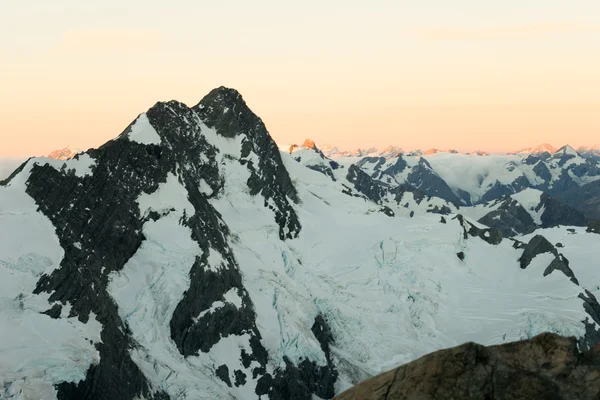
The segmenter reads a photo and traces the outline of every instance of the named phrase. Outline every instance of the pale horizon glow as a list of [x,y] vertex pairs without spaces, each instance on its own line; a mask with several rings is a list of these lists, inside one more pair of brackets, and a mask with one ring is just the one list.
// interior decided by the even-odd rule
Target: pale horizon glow
[[66,146],[85,149],[96,147],[120,134],[131,121],[158,101],[175,99],[193,106],[212,89],[222,85],[238,89],[278,143],[301,143],[306,138],[347,149],[394,145],[405,149],[430,148],[503,152],[550,142],[554,147],[592,145],[600,141],[600,3],[596,0],[509,0],[502,2],[424,0],[420,1],[308,0],[297,4],[272,0],[218,2],[175,0],[168,3],[136,0],[90,3],[71,0],[0,2],[0,77],[0,157],[43,155]]

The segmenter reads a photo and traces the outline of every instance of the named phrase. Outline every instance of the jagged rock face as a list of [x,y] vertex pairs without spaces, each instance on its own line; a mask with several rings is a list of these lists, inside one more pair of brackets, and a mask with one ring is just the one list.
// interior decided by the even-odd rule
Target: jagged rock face
[[531,186],[526,177],[521,176],[512,183],[510,184],[502,184],[497,181],[481,198],[480,202],[487,202],[504,197],[509,196]]
[[583,226],[587,225],[587,220],[584,214],[573,208],[568,206],[544,193],[542,193],[540,204],[537,209],[544,207],[544,211],[541,216],[542,227],[552,227],[560,225]]
[[501,206],[487,214],[478,220],[478,222],[498,230],[506,237],[510,237],[516,234],[524,234],[532,232],[536,227],[532,217],[516,200],[510,198],[503,202]]
[[503,238],[502,233],[496,229],[492,228],[482,229],[477,227],[465,219],[461,214],[457,214],[453,219],[458,220],[463,230],[463,238],[466,239],[470,236],[474,237],[478,237],[483,240],[490,244],[495,245],[501,243]]
[[335,397],[339,400],[359,399],[363,400],[424,399],[469,399],[476,400],[499,399],[571,399],[575,400],[598,399],[600,395],[600,351],[578,352],[576,339],[561,337],[555,334],[545,333],[528,340],[495,346],[487,347],[473,343],[467,343],[457,347],[436,352],[393,370],[374,377]]
[[417,166],[414,167],[407,178],[407,182],[414,186],[425,193],[430,196],[435,196],[443,199],[457,206],[461,205],[461,202],[444,180],[435,173],[428,162],[423,158],[421,158]]
[[[27,185],[27,193],[34,198],[40,209],[52,222],[55,227],[65,254],[60,268],[50,275],[43,275],[37,284],[36,292],[51,292],[49,302],[71,303],[70,316],[77,316],[81,322],[87,321],[91,311],[102,325],[102,342],[96,346],[100,354],[100,363],[89,368],[86,380],[78,384],[64,383],[58,386],[59,399],[87,398],[94,399],[149,397],[163,397],[162,393],[152,393],[146,379],[129,355],[129,348],[134,345],[127,334],[127,328],[119,317],[117,309],[106,290],[109,273],[120,269],[137,250],[143,241],[141,229],[145,221],[133,204],[140,193],[156,191],[160,182],[166,180],[167,173],[174,170],[176,162],[173,154],[163,153],[159,146],[148,146],[117,140],[89,153],[96,161],[94,175],[81,178],[73,175],[66,175],[47,165],[33,167]],[[123,180],[123,185],[108,185],[109,181],[114,179]],[[114,376],[124,377],[123,382],[116,384],[111,381]],[[64,204],[72,205],[65,209]],[[88,289],[93,286],[94,292]]]
[[[298,202],[297,193],[286,170],[283,166],[278,148],[266,129],[261,119],[250,110],[239,93],[232,89],[221,87],[212,91],[196,105],[193,109],[207,126],[216,130],[218,134],[230,139],[242,134],[241,160],[247,167],[251,174],[247,183],[252,195],[260,193],[265,199],[265,207],[271,200],[276,204],[275,217],[280,227],[280,238],[293,238],[297,236],[301,228],[299,220],[288,199]],[[251,152],[257,156],[258,162],[252,159]]]
[[397,174],[402,173],[408,166],[407,162],[404,159],[400,154],[396,158],[396,162],[391,166],[383,172],[387,174],[393,176]]
[[[225,364],[216,368],[215,374],[229,386],[243,386],[250,377],[258,380],[257,392],[279,398],[309,398],[313,392],[322,397],[333,397],[333,385],[337,376],[330,357],[326,366],[307,360],[298,365],[291,362],[271,374],[267,372],[268,352],[262,345],[253,304],[243,285],[238,263],[229,245],[231,239],[228,227],[208,200],[219,193],[224,184],[216,159],[219,149],[208,143],[202,132],[204,126],[195,111],[180,103],[172,101],[167,103],[158,103],[144,115],[160,139],[155,143],[139,143],[130,139],[137,120],[128,127],[119,138],[85,154],[95,161],[91,173],[83,176],[47,165],[33,165],[27,183],[27,192],[54,226],[65,255],[59,268],[39,279],[34,293],[48,293],[51,306],[44,314],[60,319],[63,305],[70,304],[69,317],[76,317],[85,324],[92,313],[102,326],[100,343],[96,344],[100,361],[89,368],[85,379],[77,383],[64,382],[56,385],[59,399],[167,399],[167,394],[149,383],[146,376],[132,359],[131,350],[137,346],[108,289],[110,273],[121,271],[146,240],[144,232],[146,224],[158,221],[176,211],[173,207],[142,213],[138,205],[140,197],[154,193],[173,176],[184,189],[194,212],[184,212],[178,223],[190,229],[192,239],[202,251],[189,266],[189,285],[170,317],[171,338],[182,357],[207,353],[223,338],[233,335],[247,335],[251,351],[241,350],[239,357],[245,369],[232,371]],[[288,198],[297,199],[295,190],[273,142],[259,119],[248,110],[237,92],[219,88],[202,102],[207,120],[229,138],[234,128],[244,133],[240,162],[252,172],[248,185],[253,195],[263,195],[279,223],[281,240],[298,235],[300,225]],[[212,305],[224,300],[226,293],[232,293],[241,300],[237,306],[227,302],[208,313]],[[328,332],[327,322],[322,317],[315,324],[317,331]],[[228,109],[236,113],[236,118],[213,118]],[[220,265],[209,265],[209,255],[218,254]],[[328,354],[330,338],[325,333],[321,344]],[[254,150],[259,161],[252,161],[251,156]]]
[[546,238],[541,235],[535,235],[529,242],[525,247],[524,251],[522,255],[519,260],[522,269],[526,268],[537,255],[545,253],[551,253],[556,256],[559,254],[555,248]]
[[600,220],[600,180],[598,180],[579,187],[575,187],[568,191],[559,195],[558,198],[562,201],[583,213],[588,219]]
[[[512,197],[508,197],[502,200],[498,200],[489,206],[494,209],[479,219],[478,222],[483,224],[500,230],[505,237],[510,237],[519,234],[527,234],[532,232],[539,227],[548,228],[561,225],[576,226],[585,226],[588,222],[584,215],[578,211],[549,196],[544,192],[540,192],[539,198],[534,205],[529,204],[530,211],[527,211],[521,203]],[[531,213],[535,213],[539,220],[534,221]]]
[[376,182],[363,171],[355,165],[351,165],[348,169],[348,172],[346,178],[349,182],[353,184],[356,191],[365,195],[369,199],[378,204],[380,204],[383,197],[386,195],[387,191],[380,183]]

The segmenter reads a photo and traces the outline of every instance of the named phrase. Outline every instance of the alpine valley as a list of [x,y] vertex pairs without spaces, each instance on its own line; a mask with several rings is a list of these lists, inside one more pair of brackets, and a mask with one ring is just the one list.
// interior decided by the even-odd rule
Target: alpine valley
[[[118,137],[95,149],[73,155],[67,148],[51,158],[30,158],[0,183],[0,399],[329,399],[370,378],[438,350],[473,342],[488,347],[529,339],[546,331],[570,338],[543,336],[534,343],[554,343],[575,360],[600,342],[600,222],[600,163],[597,149],[543,146],[505,155],[464,154],[448,151],[405,152],[399,148],[341,153],[308,140],[301,145],[278,146],[236,90],[221,87],[213,90],[192,108],[176,101],[160,102],[136,118]],[[491,347],[490,356],[511,364],[499,347]],[[485,351],[468,345],[465,352]]]

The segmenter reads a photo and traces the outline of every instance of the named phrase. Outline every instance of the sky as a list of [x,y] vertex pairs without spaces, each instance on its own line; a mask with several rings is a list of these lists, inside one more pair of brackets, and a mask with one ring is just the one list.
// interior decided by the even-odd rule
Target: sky
[[0,157],[18,157],[43,154],[67,146],[84,149],[96,147],[120,134],[131,121],[158,101],[175,99],[192,106],[213,88],[223,85],[238,89],[254,112],[261,117],[278,144],[300,143],[307,138],[345,148],[396,145],[406,149],[449,148],[464,150],[510,151],[547,142],[559,147],[567,143],[576,146],[600,143],[600,0],[514,0],[492,1],[470,0],[369,0],[305,0],[301,2],[266,0],[193,1],[107,0],[86,3],[79,0],[0,0]]

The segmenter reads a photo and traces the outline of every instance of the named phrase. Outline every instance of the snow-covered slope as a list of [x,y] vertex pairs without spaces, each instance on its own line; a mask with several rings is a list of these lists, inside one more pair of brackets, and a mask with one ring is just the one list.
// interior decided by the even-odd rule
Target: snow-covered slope
[[7,157],[5,158],[0,158],[0,181],[5,180],[18,166],[22,164],[25,160],[24,158],[12,157]]
[[[592,293],[578,283],[596,267],[584,257],[572,257],[537,236],[518,242],[502,238],[497,232],[458,214],[453,204],[401,184],[389,185],[351,163],[330,169],[332,175],[311,167],[331,164],[315,147],[279,151],[259,118],[251,112],[237,91],[218,87],[193,108],[174,101],[157,104],[138,118],[116,139],[67,161],[32,159],[0,189],[0,238],[0,278],[10,286],[0,293],[0,331],[4,339],[0,369],[1,394],[15,398],[108,399],[249,399],[328,398],[364,379],[432,351],[469,341],[492,344],[530,337],[546,330],[577,337],[583,349],[600,341],[600,308]],[[414,158],[405,162],[428,179],[435,176],[427,162]],[[599,256],[600,246],[591,246],[590,258]],[[397,159],[388,165],[402,175]],[[600,236],[591,233],[585,240],[596,241]]]

